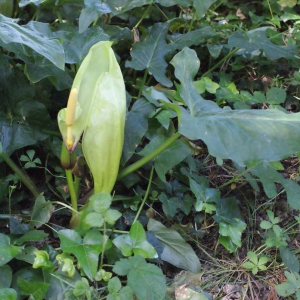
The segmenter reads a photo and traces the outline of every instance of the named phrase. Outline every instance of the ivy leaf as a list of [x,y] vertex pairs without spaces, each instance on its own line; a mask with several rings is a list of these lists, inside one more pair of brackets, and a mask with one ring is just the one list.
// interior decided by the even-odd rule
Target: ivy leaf
[[39,227],[48,222],[52,214],[53,210],[53,206],[50,202],[46,202],[45,198],[44,198],[43,194],[40,194],[36,199],[32,212],[31,217],[31,227],[39,228]]
[[165,282],[165,278],[161,270],[156,265],[146,263],[145,259],[140,256],[135,256],[128,259],[122,259],[115,264],[113,271],[119,275],[127,275],[128,279],[127,284],[136,295],[138,299],[153,300],[161,300],[165,298],[165,291],[166,287]]
[[297,55],[297,50],[295,46],[278,46],[272,43],[267,37],[265,32],[268,27],[262,27],[252,30],[251,30],[246,33],[240,31],[236,32],[229,38],[228,43],[229,47],[234,47],[244,49],[249,52],[252,52],[258,50],[263,50],[265,54],[268,59],[273,60],[281,58],[291,59],[295,59],[295,55]]
[[163,210],[167,217],[169,218],[173,218],[176,213],[182,206],[182,204],[177,197],[173,197],[169,198],[164,194],[166,193],[161,193],[158,197],[159,201],[162,202],[163,206]]
[[40,282],[36,282],[28,281],[20,277],[18,277],[17,281],[20,291],[21,295],[30,296],[30,299],[40,300],[44,299],[44,297],[48,289],[49,285],[48,283]]
[[199,259],[190,245],[186,243],[179,233],[173,230],[166,227],[159,222],[152,219],[150,219],[148,225],[148,230],[153,232],[159,241],[165,246],[163,251],[161,255],[161,259],[170,263],[174,265],[179,268],[196,273],[200,273],[200,264]]
[[103,235],[99,232],[95,230],[91,230],[86,233],[83,240],[78,233],[72,230],[65,229],[58,232],[59,237],[61,242],[61,249],[66,252],[74,254],[78,260],[81,265],[83,270],[90,280],[94,280],[93,279],[97,271],[98,261],[98,257],[102,250]]
[[136,221],[131,227],[128,234],[121,235],[114,239],[113,242],[116,247],[119,248],[124,256],[129,256],[133,254],[135,255],[139,255],[145,258],[153,258],[157,257],[156,251],[152,245],[148,242],[146,238],[146,234],[140,222]]
[[130,111],[126,115],[126,119],[124,136],[123,155],[122,153],[121,163],[124,165],[128,160],[135,152],[135,150],[139,144],[142,138],[147,131],[148,127],[148,118],[153,111],[154,111],[154,107],[149,102],[141,98],[135,101]]
[[[241,236],[242,232],[246,229],[246,225],[243,221],[239,219],[235,219],[236,223],[237,224],[229,224],[223,221],[222,220],[219,224],[219,232],[221,236],[229,238],[232,243],[234,246],[234,252],[236,248],[241,246]],[[232,252],[233,248],[226,243],[222,243],[225,240],[219,239],[220,243],[223,244],[224,247],[231,252]]]
[[16,240],[15,241],[14,243],[19,245],[23,244],[27,242],[35,242],[44,240],[48,235],[48,234],[41,230],[33,230],[26,233],[21,237]]
[[171,87],[172,83],[165,75],[167,64],[164,59],[165,56],[171,52],[170,48],[167,44],[165,40],[166,35],[168,31],[170,24],[155,23],[152,28],[149,37],[144,41],[133,45],[131,53],[132,60],[126,62],[125,66],[137,70],[142,70],[147,69],[154,77],[158,82],[167,87]]
[[4,265],[11,260],[18,254],[22,252],[20,247],[10,245],[10,239],[8,236],[1,233],[0,234],[0,258],[1,258],[0,262],[0,266],[2,266]]

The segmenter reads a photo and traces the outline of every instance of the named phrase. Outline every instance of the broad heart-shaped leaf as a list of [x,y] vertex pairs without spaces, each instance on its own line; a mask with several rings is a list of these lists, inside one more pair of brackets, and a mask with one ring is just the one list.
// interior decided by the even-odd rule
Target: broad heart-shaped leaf
[[213,215],[213,219],[218,223],[222,221],[233,225],[237,223],[236,219],[242,219],[237,200],[235,197],[227,197],[229,198],[224,198],[217,202],[216,209],[216,213],[214,217]]
[[44,297],[48,289],[49,285],[48,283],[40,282],[36,282],[28,281],[20,277],[17,280],[18,286],[20,290],[21,295],[28,296],[30,296],[31,299],[40,300],[44,299]]
[[228,111],[220,109],[215,111],[199,113],[195,116],[191,116],[187,111],[181,108],[181,123],[178,130],[187,137],[193,140],[198,139],[202,139],[208,147],[210,154],[217,157],[231,159],[243,166],[252,162],[263,161],[269,162],[273,161],[277,161],[300,151],[300,140],[293,137],[300,135],[300,113],[288,114],[275,110],[238,110]]
[[179,92],[181,97],[185,103],[188,107],[190,111],[193,116],[202,111],[210,111],[219,109],[218,105],[214,102],[207,100],[205,100],[199,95],[197,90],[194,85],[193,80],[198,72],[200,66],[200,62],[195,51],[188,48],[184,48],[184,49],[174,56],[171,62],[175,69],[175,76],[180,80],[181,84]]
[[148,230],[153,232],[159,241],[165,246],[162,254],[161,259],[170,263],[174,265],[179,268],[196,273],[200,273],[200,262],[194,251],[190,245],[186,243],[179,233],[173,230],[166,227],[159,222],[152,219],[150,219],[148,225]]
[[90,280],[94,280],[93,279],[97,271],[99,255],[102,249],[102,245],[103,237],[101,233],[96,230],[91,230],[86,233],[83,240],[78,233],[72,230],[65,229],[67,230],[62,230],[58,233],[61,243],[61,249],[64,251],[75,255],[81,265],[83,270]]
[[[225,222],[221,221],[219,224],[219,232],[221,236],[230,238],[231,242],[237,247],[240,247],[241,245],[241,235],[244,230],[245,230],[246,226],[246,225],[242,220],[238,219],[234,220],[238,223],[234,224],[229,224]],[[223,244],[221,239],[218,240],[228,249],[226,250],[232,251],[232,249],[227,248],[226,245]]]
[[172,219],[176,213],[182,206],[182,204],[177,197],[173,197],[169,198],[164,194],[166,193],[161,193],[158,197],[159,201],[163,204],[163,210],[165,214],[168,218]]
[[168,87],[172,86],[172,83],[165,75],[167,64],[164,57],[171,52],[170,46],[168,46],[165,40],[166,35],[168,31],[170,25],[165,23],[155,23],[152,28],[149,37],[144,41],[133,45],[131,53],[132,60],[126,62],[125,66],[137,70],[142,70],[146,69],[153,74],[154,78],[160,83],[165,86]]
[[140,256],[135,256],[128,259],[122,259],[115,264],[113,271],[119,275],[127,275],[128,277],[127,285],[132,289],[136,295],[138,299],[149,300],[160,300],[165,299],[165,291],[166,287],[165,282],[165,277],[160,269],[156,265],[146,263],[145,259]]
[[123,152],[121,162],[124,165],[128,160],[135,152],[135,150],[139,144],[142,138],[145,134],[148,128],[148,118],[153,111],[154,111],[154,107],[148,102],[145,99],[141,98],[136,100],[133,105],[130,111],[126,113],[126,118],[124,139]]
[[31,227],[40,228],[43,224],[48,222],[52,214],[53,210],[53,206],[50,202],[46,202],[46,201],[44,197],[42,192],[36,199],[32,212],[31,217]]
[[14,52],[10,47],[11,47],[10,43],[21,44],[23,47],[23,49],[17,46],[17,49],[21,49],[26,54],[26,46],[32,49],[46,58],[51,61],[54,65],[63,70],[64,69],[65,59],[63,48],[59,41],[57,40],[46,37],[39,31],[34,28],[30,28],[30,26],[21,26],[15,23],[13,19],[7,18],[2,15],[0,17],[0,43],[2,47],[6,47]]
[[128,236],[127,234],[119,236],[112,241],[118,249],[119,248],[124,256],[129,256],[133,254],[135,255],[139,255],[145,258],[153,258],[157,257],[156,251],[152,245],[148,242],[146,238],[146,234],[140,222],[136,221],[131,227]]
[[199,15],[200,19],[201,17],[202,19],[206,12],[212,4],[216,2],[218,0],[204,0],[206,1],[193,0],[193,5]]
[[240,31],[235,32],[228,40],[228,46],[233,47],[244,49],[248,52],[252,52],[258,50],[263,50],[267,58],[271,60],[279,59],[280,58],[295,59],[295,55],[297,55],[297,50],[295,46],[278,46],[272,43],[267,37],[265,31],[270,27],[262,27],[243,33]]
[[200,97],[192,82],[193,78],[198,71],[200,63],[196,55],[195,51],[186,48],[175,56],[171,62],[175,68],[175,76],[181,81],[180,94],[182,98],[189,108],[190,112],[180,107],[180,120],[179,131],[191,140],[202,139],[207,145],[211,155],[221,158],[227,158],[233,160],[242,166],[257,161],[276,161],[300,151],[300,140],[293,137],[298,136],[300,131],[300,113],[289,114],[276,110],[225,110],[220,108],[213,102]]
[[22,252],[21,248],[19,247],[10,245],[10,239],[8,236],[1,233],[0,234],[0,266],[2,266],[4,265],[11,260],[18,254]]

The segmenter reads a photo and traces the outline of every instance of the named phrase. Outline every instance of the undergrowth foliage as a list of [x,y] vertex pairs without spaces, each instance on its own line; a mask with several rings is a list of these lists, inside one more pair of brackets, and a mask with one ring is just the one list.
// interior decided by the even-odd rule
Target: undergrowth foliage
[[[248,288],[235,291],[244,299],[257,293],[249,282],[260,279],[272,294],[300,299],[299,246],[296,239],[299,232],[300,216],[298,156],[300,152],[300,121],[298,92],[300,80],[298,48],[300,39],[299,8],[296,1],[266,0],[256,3],[215,0],[112,0],[108,1],[90,0],[20,0],[16,1],[0,1],[0,145],[0,299],[153,299],[218,299],[228,292],[228,282],[224,282],[224,272]],[[101,105],[89,106],[77,133],[75,149],[72,157],[66,152],[67,172],[60,166],[62,139],[57,126],[57,113],[66,106],[72,85],[86,86],[86,93],[78,96],[80,104],[106,96],[107,107],[121,95],[124,100],[119,112],[103,112]],[[92,54],[97,63],[94,72],[81,72],[84,60],[99,43],[108,49],[113,68],[105,69],[107,56],[100,53]],[[74,137],[68,131],[80,113],[74,108],[72,122],[66,120],[64,141]],[[105,141],[100,152],[95,149],[103,133]],[[106,166],[109,158],[110,169],[97,168],[99,160]],[[107,82],[97,80],[104,74],[110,76]],[[124,135],[125,99],[124,80],[126,91],[126,117]],[[112,135],[106,133],[114,127],[120,130]],[[80,139],[83,130],[91,134]],[[67,117],[60,113],[59,122]],[[91,62],[87,70],[94,69]]]

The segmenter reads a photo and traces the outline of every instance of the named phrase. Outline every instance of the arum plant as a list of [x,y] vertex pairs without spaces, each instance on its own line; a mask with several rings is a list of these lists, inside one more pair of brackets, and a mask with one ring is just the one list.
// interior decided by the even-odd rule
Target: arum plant
[[[77,196],[73,181],[72,171],[75,161],[75,151],[82,134],[82,150],[88,166],[92,174],[94,182],[94,193],[98,193],[102,192],[111,193],[117,177],[122,150],[124,137],[124,130],[126,111],[126,100],[125,87],[121,71],[111,47],[112,42],[99,42],[92,47],[86,57],[83,61],[75,77],[68,101],[67,107],[61,110],[58,115],[58,125],[63,138],[64,143],[62,151],[62,164],[65,168],[71,197],[72,207],[77,211]],[[73,213],[71,223],[76,219],[76,213]]]

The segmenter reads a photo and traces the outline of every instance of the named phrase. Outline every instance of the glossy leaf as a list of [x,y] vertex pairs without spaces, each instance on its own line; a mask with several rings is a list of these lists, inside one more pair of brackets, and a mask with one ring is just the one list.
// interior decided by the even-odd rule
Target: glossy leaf
[[31,217],[31,226],[37,228],[41,227],[43,224],[48,222],[52,214],[53,210],[53,205],[49,202],[46,201],[42,193],[36,199],[32,212]]
[[148,230],[153,232],[159,241],[165,246],[163,251],[161,255],[161,259],[170,263],[176,266],[176,267],[196,273],[200,273],[200,263],[198,258],[190,245],[186,243],[179,233],[173,230],[166,227],[159,222],[152,219],[150,219],[148,225]]
[[135,293],[139,299],[152,300],[161,300],[165,298],[165,291],[166,287],[165,282],[165,278],[161,270],[156,266],[152,264],[147,264],[144,258],[140,256],[135,256],[128,259],[122,259],[115,264],[113,271],[119,275],[127,275],[128,280],[127,284],[131,289]]
[[10,288],[0,288],[0,297],[1,299],[10,300],[16,300],[17,298],[17,293],[14,289]]
[[46,58],[51,61],[54,65],[63,70],[65,62],[64,52],[62,47],[58,40],[48,38],[38,31],[28,26],[21,26],[15,23],[12,19],[1,16],[0,19],[0,28],[1,26],[0,35],[0,42],[3,47],[8,44],[12,43],[21,44],[32,49]]
[[20,291],[21,295],[28,296],[36,300],[40,300],[44,299],[44,297],[48,289],[49,285],[49,284],[42,282],[34,282],[26,280],[20,277],[18,277],[17,281]]
[[297,51],[295,46],[278,46],[271,42],[267,37],[265,30],[269,27],[262,27],[252,30],[251,30],[246,33],[242,33],[241,31],[235,32],[229,39],[227,44],[231,47],[236,47],[241,49],[245,49],[246,51],[251,52],[258,50],[260,51],[263,50],[267,58],[271,60],[279,59],[280,58],[295,59],[295,55],[297,55]]
[[172,83],[165,75],[167,64],[164,58],[171,51],[165,40],[166,35],[168,31],[169,25],[156,23],[152,28],[149,37],[144,41],[133,45],[131,53],[132,60],[126,62],[125,66],[137,70],[142,70],[146,69],[147,71],[152,73],[154,77],[158,82],[167,87],[172,86]]
[[80,263],[82,268],[87,276],[91,281],[93,279],[97,271],[98,261],[98,257],[102,250],[102,246],[101,241],[103,241],[103,237],[101,233],[95,230],[91,230],[87,232],[83,239],[82,239],[78,233],[72,230],[65,229],[67,230],[62,230],[58,233],[61,243],[61,247],[63,251],[74,254]]
[[128,236],[127,234],[121,235],[114,239],[113,242],[116,247],[119,248],[124,256],[139,255],[145,258],[153,258],[157,257],[156,251],[152,245],[147,241],[145,231],[143,227],[139,221],[137,221],[131,226]]
[[10,239],[8,236],[1,233],[0,234],[0,258],[1,258],[0,262],[0,266],[2,266],[4,265],[14,258],[17,254],[21,253],[21,248],[16,246],[10,245]]
[[135,150],[139,144],[142,138],[145,134],[148,128],[148,118],[154,110],[153,106],[144,99],[141,98],[135,101],[130,111],[126,113],[126,118],[124,140],[123,152],[121,162],[124,165],[128,160],[135,152]]

